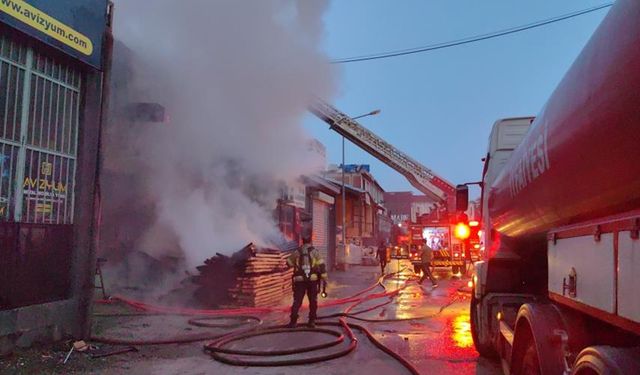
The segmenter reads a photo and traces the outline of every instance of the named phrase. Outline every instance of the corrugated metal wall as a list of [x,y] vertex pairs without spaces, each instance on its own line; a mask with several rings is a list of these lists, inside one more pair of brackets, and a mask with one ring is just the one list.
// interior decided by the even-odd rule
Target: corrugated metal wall
[[328,260],[329,228],[329,221],[330,205],[324,202],[315,199],[312,201],[313,229],[313,246],[319,250],[325,262]]

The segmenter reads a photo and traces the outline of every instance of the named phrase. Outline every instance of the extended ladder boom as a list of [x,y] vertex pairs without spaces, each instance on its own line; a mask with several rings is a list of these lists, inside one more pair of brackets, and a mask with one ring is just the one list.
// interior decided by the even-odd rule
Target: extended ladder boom
[[313,114],[328,124],[335,131],[370,154],[400,173],[405,176],[416,189],[440,202],[446,203],[454,196],[455,186],[446,180],[440,177],[424,166],[361,125],[356,121],[324,101],[318,100],[308,108]]

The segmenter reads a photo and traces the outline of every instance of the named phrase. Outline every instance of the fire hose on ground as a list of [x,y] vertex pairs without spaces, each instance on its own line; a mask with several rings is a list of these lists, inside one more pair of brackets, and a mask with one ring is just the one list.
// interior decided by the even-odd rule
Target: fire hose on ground
[[[105,317],[150,316],[154,315],[161,316],[200,316],[187,321],[191,325],[203,327],[224,328],[230,329],[239,327],[240,324],[225,325],[206,323],[201,323],[205,320],[232,318],[236,320],[251,320],[257,323],[246,329],[236,330],[230,334],[242,334],[254,330],[263,323],[261,319],[251,314],[258,315],[273,312],[280,312],[287,311],[290,307],[266,308],[248,308],[217,310],[205,310],[155,306],[118,296],[115,296],[108,300],[99,300],[98,303],[107,304],[121,302],[139,311],[138,313],[113,314],[93,314],[98,317]],[[229,335],[228,334],[216,334],[194,335],[183,337],[163,339],[125,339],[116,337],[92,336],[92,341],[113,345],[157,345],[180,344],[218,339]],[[320,307],[330,307],[358,301],[360,296],[380,286],[384,288],[383,280],[392,276],[392,274],[379,278],[376,283],[350,297],[334,300],[320,305]]]
[[[250,327],[223,334],[196,335],[188,337],[153,340],[129,340],[105,337],[92,337],[94,341],[111,344],[124,345],[147,345],[174,344],[213,340],[205,346],[205,350],[215,359],[223,363],[240,366],[275,366],[298,365],[321,362],[345,356],[357,348],[358,341],[352,329],[360,331],[377,347],[395,359],[413,374],[418,374],[417,370],[405,359],[381,343],[366,327],[345,321],[349,318],[374,323],[404,321],[433,318],[456,301],[454,300],[441,307],[437,313],[431,315],[397,319],[367,319],[356,316],[391,304],[395,296],[408,286],[406,284],[392,291],[386,291],[383,281],[405,270],[380,277],[375,284],[349,297],[330,301],[320,304],[321,308],[332,307],[352,303],[343,312],[319,317],[319,321],[339,317],[338,322],[320,322],[319,327],[340,327],[343,332],[324,328],[287,328],[283,326],[275,326],[258,329],[263,321],[254,315],[276,312],[285,312],[289,310],[288,306],[272,308],[246,308],[219,310],[206,310],[156,306],[120,297],[115,297],[108,301],[100,301],[104,303],[122,302],[142,312],[131,314],[103,314],[103,316],[167,315],[196,316],[188,321],[189,325],[218,328],[237,328],[249,321],[255,322]],[[336,337],[332,341],[295,349],[262,351],[254,350],[238,350],[226,348],[227,344],[258,336],[294,332],[314,332]],[[306,353],[336,346],[344,342],[345,332],[350,341],[347,347],[337,352],[299,359],[273,360],[249,360],[230,357],[234,355],[257,357],[278,356]],[[353,312],[352,310],[365,302],[386,297],[390,300],[369,308]],[[236,320],[237,324],[217,324],[210,321],[230,318]],[[379,286],[385,288],[384,292],[362,296]]]
[[[90,340],[104,344],[115,345],[137,346],[154,345],[184,344],[218,339],[226,334],[214,334],[208,333],[206,334],[199,334],[180,337],[175,337],[164,339],[126,339],[114,337],[96,336],[92,336]],[[205,320],[220,319],[228,319],[231,317],[204,317],[189,319],[188,324],[199,327],[222,328],[228,329],[237,328],[243,325],[248,321],[255,322],[250,327],[233,331],[233,333],[239,333],[253,331],[263,323],[262,319],[254,316],[237,316],[232,319],[240,321],[239,323],[223,324],[205,323]],[[95,314],[95,316],[102,317],[114,317],[118,318],[122,317],[145,316],[185,316],[181,314],[147,313],[137,313],[135,314]]]
[[[283,326],[268,327],[261,331],[238,334],[231,334],[224,338],[219,339],[205,345],[205,350],[209,352],[213,358],[222,363],[238,366],[287,366],[317,363],[345,356],[357,348],[358,341],[352,329],[362,331],[373,344],[398,361],[412,374],[419,374],[416,368],[405,359],[384,345],[365,327],[355,324],[346,322],[346,316],[341,316],[338,322],[319,323],[320,326],[336,326],[341,328],[347,335],[350,341],[347,347],[336,352],[310,357],[295,359],[273,360],[250,360],[231,357],[227,355],[239,355],[252,357],[277,356],[306,353],[314,350],[336,346],[344,341],[344,336],[338,332],[321,328],[287,328]],[[328,334],[336,336],[335,340],[322,344],[283,351],[271,351],[239,350],[228,349],[223,346],[232,342],[259,336],[271,334],[303,332],[305,331]],[[367,301],[387,297],[393,297],[406,287],[405,285],[395,290],[383,292],[362,297],[344,310],[344,314],[348,314],[357,306]],[[380,279],[377,285],[381,284]]]

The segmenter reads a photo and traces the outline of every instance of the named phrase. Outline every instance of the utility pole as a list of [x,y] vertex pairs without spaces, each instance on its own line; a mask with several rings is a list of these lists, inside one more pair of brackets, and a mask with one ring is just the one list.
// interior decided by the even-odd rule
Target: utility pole
[[[343,134],[342,139],[342,163],[341,167],[342,183],[342,236],[343,251],[346,258],[346,256],[346,251],[347,247],[346,240],[346,201],[345,178],[345,137]],[[381,112],[378,108],[368,113],[358,116],[352,118],[352,120],[368,116],[373,116],[378,114]],[[345,264],[346,260],[345,258]]]
[[[342,139],[342,164],[341,168],[342,174],[342,190],[341,188],[342,196],[342,240],[344,256],[346,257],[346,201],[345,178],[345,138],[343,134]],[[345,261],[346,264],[346,258]]]

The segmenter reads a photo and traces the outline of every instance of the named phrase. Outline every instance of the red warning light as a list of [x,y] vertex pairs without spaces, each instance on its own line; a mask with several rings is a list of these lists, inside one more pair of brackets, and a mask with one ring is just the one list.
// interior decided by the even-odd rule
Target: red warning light
[[466,224],[462,222],[461,222],[455,225],[454,232],[455,237],[461,240],[464,240],[470,237],[470,227]]

